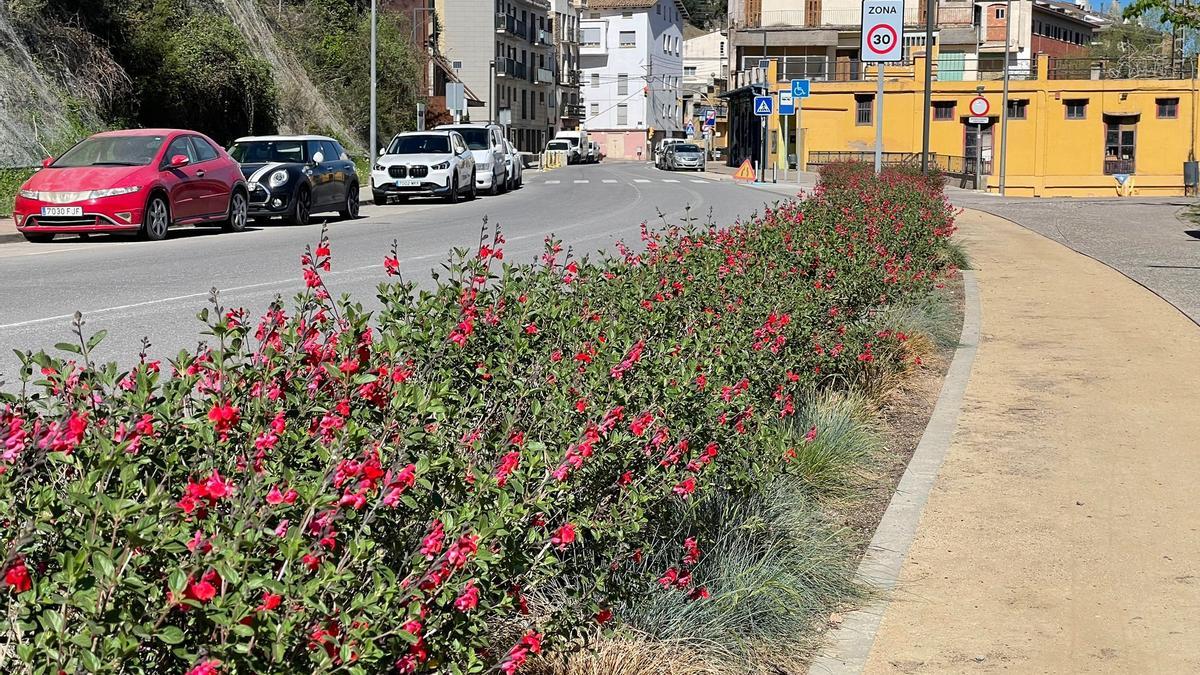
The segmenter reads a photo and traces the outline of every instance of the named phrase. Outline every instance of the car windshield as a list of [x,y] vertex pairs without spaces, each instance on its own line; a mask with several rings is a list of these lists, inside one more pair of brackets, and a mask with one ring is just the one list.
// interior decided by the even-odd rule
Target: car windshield
[[273,162],[292,163],[302,163],[306,161],[306,143],[302,141],[289,141],[243,141],[235,143],[230,149],[229,153],[235,161],[244,164],[252,164]]
[[423,135],[397,136],[388,147],[385,154],[442,154],[450,152],[450,144],[449,137],[444,134],[427,134]]
[[143,136],[101,136],[88,138],[73,147],[53,162],[50,166],[62,168],[94,166],[142,166],[151,164],[161,148],[166,137],[162,135],[145,135]]
[[462,136],[471,150],[484,150],[489,149],[489,129],[485,128],[465,127],[455,128]]
[[674,147],[675,152],[680,153],[697,153],[701,152],[700,148],[696,145],[692,144],[679,144]]
[[570,148],[570,144],[565,141],[554,141],[549,143],[547,147],[548,150],[566,150]]
[[578,138],[570,137],[564,137],[560,139],[569,144],[570,147],[574,147],[578,145],[579,141]]

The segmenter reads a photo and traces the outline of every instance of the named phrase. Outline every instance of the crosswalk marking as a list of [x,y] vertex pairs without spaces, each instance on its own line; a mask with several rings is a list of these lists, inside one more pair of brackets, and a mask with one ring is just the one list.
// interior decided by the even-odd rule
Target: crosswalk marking
[[614,179],[603,179],[602,182],[606,184],[613,184],[618,183],[618,181]]
[[575,185],[576,184],[585,184],[589,183],[589,180],[583,179],[585,180],[574,180]]
[[544,182],[547,184],[559,184],[562,182],[558,180],[548,180]]
[[667,183],[678,183],[681,181],[674,179],[663,179],[662,182]]
[[652,182],[648,179],[634,179],[635,184],[636,183],[647,183]]
[[690,183],[705,183],[709,182],[708,180],[704,179],[691,179]]

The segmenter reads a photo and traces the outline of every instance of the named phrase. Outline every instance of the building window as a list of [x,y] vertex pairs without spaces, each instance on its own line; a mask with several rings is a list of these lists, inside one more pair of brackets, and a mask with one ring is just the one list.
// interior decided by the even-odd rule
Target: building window
[[1113,121],[1106,121],[1104,175],[1121,174],[1131,174],[1135,172],[1136,124],[1122,122],[1131,118],[1109,118]]
[[1077,120],[1086,119],[1086,111],[1088,99],[1068,99],[1064,101],[1066,119]]
[[856,111],[856,125],[871,125],[873,118],[873,111],[874,95],[855,95]]
[[623,48],[631,48],[636,46],[636,31],[621,31],[619,34],[619,46]]
[[628,106],[625,104],[617,104],[617,125],[628,125]]
[[527,119],[527,113],[526,109],[527,105],[527,93],[524,89],[521,92],[521,119]]
[[632,11],[623,11],[622,13],[622,17],[625,18],[632,18],[633,14]]
[[683,71],[685,77],[695,77],[697,73],[697,66],[684,66]]
[[1008,109],[1007,114],[1009,119],[1023,120],[1027,118],[1027,112],[1028,100],[1022,99],[1009,99],[1008,104]]
[[628,95],[628,75],[623,73],[618,74],[617,83],[618,86],[617,95]]
[[933,110],[933,120],[954,120],[956,103],[951,101],[932,102]]
[[593,88],[598,88],[600,85],[600,77],[598,73],[593,73],[590,77],[590,86]]
[[994,14],[996,19],[1005,19],[1005,8],[996,8]]
[[600,45],[601,35],[601,29],[598,27],[586,27],[581,29],[581,45],[585,47],[595,47]]
[[594,118],[598,117],[600,112],[598,103],[590,103],[590,118]]
[[1178,98],[1156,98],[1157,117],[1161,119],[1174,119],[1178,117]]

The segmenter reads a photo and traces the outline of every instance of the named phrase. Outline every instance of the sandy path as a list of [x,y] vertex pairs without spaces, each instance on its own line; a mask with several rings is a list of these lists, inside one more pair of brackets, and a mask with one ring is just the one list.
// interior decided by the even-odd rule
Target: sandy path
[[917,535],[871,652],[867,673],[1019,672],[1024,673],[1200,673],[1200,329],[1169,305],[1112,270],[1002,219],[969,211],[959,221],[977,271],[982,303],[982,336],[955,437],[923,515]]

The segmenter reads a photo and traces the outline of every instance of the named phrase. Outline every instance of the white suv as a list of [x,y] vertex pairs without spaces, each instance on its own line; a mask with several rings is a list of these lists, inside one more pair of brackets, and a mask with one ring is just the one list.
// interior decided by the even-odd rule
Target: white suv
[[462,194],[473,200],[477,192],[475,159],[463,137],[456,131],[437,130],[433,131],[401,133],[395,136],[373,166],[371,174],[371,183],[374,201],[378,205],[386,204],[392,198],[402,202],[413,196],[439,196],[455,204]]
[[476,169],[476,185],[478,189],[488,190],[493,195],[506,191],[508,180],[506,161],[506,150],[504,133],[501,126],[494,124],[454,124],[437,126],[436,131],[456,131],[462,136],[474,157]]

